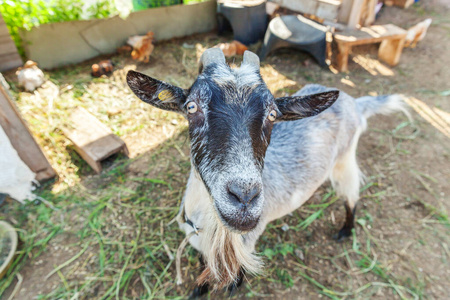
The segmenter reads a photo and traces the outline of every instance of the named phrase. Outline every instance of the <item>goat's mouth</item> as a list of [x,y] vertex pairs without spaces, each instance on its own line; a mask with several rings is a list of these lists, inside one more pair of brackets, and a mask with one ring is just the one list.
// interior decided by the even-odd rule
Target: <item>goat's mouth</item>
[[221,221],[223,222],[225,226],[234,231],[241,233],[249,232],[255,228],[259,222],[260,218],[260,214],[256,214],[251,212],[247,207],[245,207],[231,211],[223,212],[218,206],[218,212],[220,216]]

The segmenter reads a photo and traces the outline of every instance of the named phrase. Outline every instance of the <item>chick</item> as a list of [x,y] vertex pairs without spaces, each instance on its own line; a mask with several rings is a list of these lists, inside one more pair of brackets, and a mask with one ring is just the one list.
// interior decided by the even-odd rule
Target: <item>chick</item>
[[24,64],[23,68],[19,68],[16,74],[18,78],[19,85],[23,86],[27,92],[33,92],[37,88],[41,86],[45,81],[44,73],[37,67],[37,63],[33,61],[29,60]]
[[432,22],[432,18],[429,18],[415,25],[409,29],[408,28],[407,35],[405,41],[405,47],[408,47],[415,48],[417,43],[422,40],[425,36],[429,27]]

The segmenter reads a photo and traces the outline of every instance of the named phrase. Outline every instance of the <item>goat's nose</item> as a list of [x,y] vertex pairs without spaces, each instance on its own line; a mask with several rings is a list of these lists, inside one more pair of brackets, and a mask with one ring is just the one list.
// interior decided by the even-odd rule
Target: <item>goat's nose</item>
[[233,182],[228,185],[228,192],[230,195],[241,203],[245,205],[249,204],[252,200],[258,197],[261,192],[261,188],[257,185],[252,186],[248,188],[249,187],[244,187],[236,183]]

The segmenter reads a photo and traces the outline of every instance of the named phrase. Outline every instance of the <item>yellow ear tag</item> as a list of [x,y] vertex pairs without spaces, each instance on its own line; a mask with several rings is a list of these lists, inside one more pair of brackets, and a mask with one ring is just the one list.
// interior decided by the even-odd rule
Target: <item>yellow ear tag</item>
[[169,90],[165,90],[161,91],[158,95],[158,98],[162,101],[170,100],[168,99],[172,98],[172,96],[171,92]]

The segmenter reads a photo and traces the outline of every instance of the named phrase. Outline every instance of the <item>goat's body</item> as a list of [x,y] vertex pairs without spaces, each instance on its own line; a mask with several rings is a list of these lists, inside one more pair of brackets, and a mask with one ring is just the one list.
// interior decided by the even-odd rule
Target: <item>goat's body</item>
[[[270,145],[267,149],[263,174],[264,206],[260,221],[255,229],[243,235],[232,233],[234,242],[239,243],[233,249],[251,254],[254,250],[256,242],[268,223],[289,213],[303,205],[326,180],[330,179],[339,196],[346,197],[346,207],[352,212],[359,197],[359,187],[361,176],[356,160],[356,148],[360,135],[366,128],[366,118],[377,113],[387,113],[397,110],[402,110],[401,99],[397,96],[365,97],[356,100],[341,91],[339,98],[333,106],[316,116],[296,121],[278,123],[274,125]],[[194,224],[204,231],[190,238],[190,243],[208,259],[222,250],[214,247],[227,241],[211,242],[216,239],[218,230],[225,230],[213,210],[208,192],[195,170],[192,168],[183,204],[185,213]],[[331,89],[318,85],[308,85],[294,95],[304,95],[323,92]],[[188,233],[192,232],[193,228],[180,219],[180,227]],[[244,268],[256,270],[258,263],[247,266],[243,263]]]

